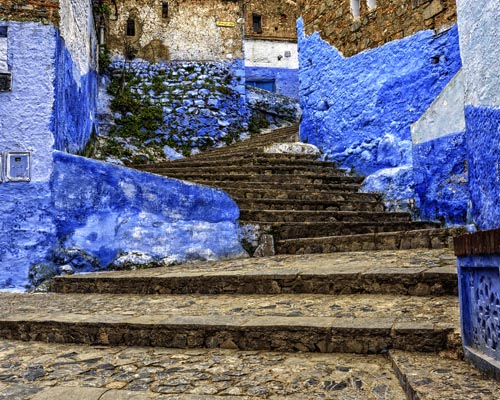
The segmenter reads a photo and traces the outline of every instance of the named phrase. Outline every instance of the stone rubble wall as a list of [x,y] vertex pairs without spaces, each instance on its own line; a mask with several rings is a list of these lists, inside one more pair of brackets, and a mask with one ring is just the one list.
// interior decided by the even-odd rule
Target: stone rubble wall
[[[373,1],[376,5],[371,9],[368,5],[368,1],[362,0],[302,0],[301,13],[304,20],[304,28],[307,35],[318,32],[325,41],[334,46],[346,57],[354,55],[368,49],[376,48],[389,42],[413,35],[422,30],[431,29],[436,30],[449,27],[456,23],[456,8],[454,0],[384,0]],[[359,3],[359,17],[354,17],[351,8],[351,3]]]
[[46,24],[51,24],[58,28],[60,19],[59,0],[39,0],[35,1],[29,0],[0,0],[0,15],[2,16],[2,20],[13,21],[25,21],[40,22]]
[[[273,1],[263,0],[250,0],[245,2],[245,38],[249,38],[273,40],[281,40],[285,39],[290,40],[296,40],[297,35],[296,30],[296,21],[299,14],[296,2],[291,0],[277,0]],[[253,27],[253,15],[261,15],[262,28],[261,32],[254,32]]]
[[[231,143],[248,130],[248,115],[245,99],[245,80],[242,62],[238,60],[231,62],[184,62],[151,64],[138,59],[130,63],[123,60],[117,60],[110,65],[109,70],[113,79],[109,88],[121,84],[129,94],[141,107],[135,112],[118,101],[119,92],[114,92],[110,100],[109,111],[113,113],[114,125],[109,133],[103,131],[100,135],[110,135],[100,139],[106,142],[99,157],[104,158],[108,155],[128,162],[153,161],[165,157],[163,150],[165,146],[185,155],[202,151],[209,147],[225,145]],[[149,126],[132,125],[137,118],[144,120],[148,115],[143,115],[146,108],[156,113],[155,123]],[[121,154],[113,154],[109,145],[110,141],[128,150]]]

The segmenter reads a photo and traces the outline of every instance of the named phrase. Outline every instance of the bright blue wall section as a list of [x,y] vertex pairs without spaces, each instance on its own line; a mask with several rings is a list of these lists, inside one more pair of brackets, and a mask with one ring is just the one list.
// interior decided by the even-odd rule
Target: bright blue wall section
[[417,205],[420,212],[420,217],[425,220],[440,220],[449,225],[461,225],[467,223],[467,205],[469,197],[468,191],[466,159],[467,155],[465,133],[461,132],[418,144],[413,145],[413,172]]
[[18,287],[22,287],[27,284],[29,266],[45,261],[50,256],[50,252],[56,240],[55,227],[53,221],[53,206],[48,183],[13,183],[0,185],[0,202],[1,206],[0,225],[0,289]]
[[356,172],[367,175],[384,168],[391,168],[411,163],[410,123],[416,122],[461,66],[456,26],[437,36],[431,31],[422,31],[410,37],[388,43],[378,48],[365,51],[346,59],[333,47],[321,39],[318,33],[305,37],[303,31],[303,22],[299,19],[298,28],[299,35],[300,87],[300,99],[303,112],[300,138],[319,147],[329,158],[338,161],[342,167],[354,167]]
[[[55,71],[56,76],[55,83],[55,90],[56,98],[54,112],[54,123],[53,130],[55,142],[54,149],[73,153],[77,153],[83,149],[87,143],[94,127],[94,118],[96,114],[97,100],[97,73],[92,69],[82,77],[75,71],[78,67],[74,63],[63,39],[57,33],[56,37],[57,49]],[[77,82],[75,75],[80,77]]]
[[275,80],[276,89],[276,93],[294,98],[298,98],[299,90],[299,82],[298,78],[299,74],[298,70],[294,69],[278,68],[252,67],[245,67],[246,75],[246,80],[250,80],[271,79]]
[[465,106],[467,148],[469,168],[469,187],[471,199],[471,217],[480,229],[490,229],[500,227],[500,109],[484,107]]
[[158,259],[169,258],[176,261],[229,257],[239,255],[243,252],[238,239],[238,224],[239,210],[235,202],[224,192],[211,188],[180,181],[59,152],[55,152],[52,191],[55,208],[55,221],[62,248],[69,249],[76,248],[98,258],[101,267],[107,267],[119,254],[131,252],[142,252]]

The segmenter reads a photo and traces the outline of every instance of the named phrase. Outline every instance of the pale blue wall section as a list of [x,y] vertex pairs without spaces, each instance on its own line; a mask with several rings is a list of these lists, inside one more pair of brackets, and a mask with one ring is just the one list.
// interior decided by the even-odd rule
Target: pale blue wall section
[[72,153],[78,153],[84,148],[88,141],[94,128],[94,118],[97,105],[97,73],[91,69],[84,75],[80,76],[63,39],[57,34],[57,55],[55,87],[56,99],[54,113],[54,125],[53,129],[55,140],[55,149]]
[[166,258],[173,261],[184,261],[192,259],[214,259],[239,256],[244,253],[238,239],[238,224],[239,210],[235,202],[224,192],[211,188],[162,177],[76,156],[55,152],[55,167],[52,185],[58,232],[62,247],[66,249],[78,248],[98,258],[101,267],[107,267],[120,253],[135,252],[145,253],[158,260]]
[[469,198],[468,191],[468,182],[466,160],[466,141],[464,132],[460,132],[418,144],[413,145],[413,172],[417,205],[422,219],[442,221],[448,225],[464,225],[467,221],[467,207]]
[[500,104],[499,108],[467,106],[465,110],[466,120],[467,155],[469,167],[469,186],[471,201],[471,216],[479,229],[490,229],[500,227]]
[[305,38],[302,19],[298,21],[299,36],[300,84],[300,97],[303,114],[300,138],[319,147],[329,159],[335,160],[343,167],[353,168],[359,174],[373,176],[366,190],[387,190],[411,196],[412,181],[408,177],[408,171],[412,166],[410,125],[420,117],[459,69],[461,65],[456,27],[439,35],[431,31],[423,31],[405,39],[394,41],[375,49],[365,51],[346,59],[333,47],[321,39],[318,33]]
[[276,68],[254,67],[246,67],[246,81],[265,80],[273,80],[275,83],[276,93],[293,98],[298,98],[299,92],[299,80],[298,78],[299,74],[297,69]]
[[53,137],[50,130],[54,103],[54,65],[56,61],[56,31],[53,27],[37,23],[0,22],[0,25],[8,27],[8,63],[12,76],[12,92],[0,92],[0,152],[17,151],[30,151],[32,155],[32,181],[28,183],[6,182],[0,184],[0,288],[20,287],[27,283],[28,269],[30,264],[38,263],[46,258],[55,238],[55,227],[53,222],[49,183],[53,166],[52,155]]

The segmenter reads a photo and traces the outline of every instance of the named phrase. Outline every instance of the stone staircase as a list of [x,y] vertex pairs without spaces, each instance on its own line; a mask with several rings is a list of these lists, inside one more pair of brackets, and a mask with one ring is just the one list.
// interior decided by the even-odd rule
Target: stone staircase
[[157,399],[317,399],[473,399],[495,399],[500,390],[500,384],[490,381],[461,360],[455,256],[449,249],[414,249],[410,250],[323,254],[289,255],[173,266],[160,268],[56,277],[52,285],[53,293],[0,293],[3,308],[0,312],[0,397],[4,391],[9,399],[47,400],[52,399]]
[[[358,193],[360,178],[345,177],[331,165],[314,161],[309,156],[260,154],[250,143],[241,143],[232,150],[220,149],[187,160],[151,167],[157,172],[187,171],[208,168],[197,172],[229,191],[242,208],[242,220],[265,225],[276,235],[278,252],[291,254],[170,266],[160,268],[55,277],[49,293],[0,293],[0,399],[50,400],[55,399],[116,400],[217,400],[278,399],[434,400],[499,399],[500,384],[488,379],[461,360],[462,353],[457,292],[458,288],[455,256],[447,246],[450,232],[428,223],[410,221],[408,214],[384,212],[379,195]],[[299,183],[294,180],[303,173],[327,179],[347,178],[341,183]],[[282,141],[297,128],[292,127],[257,138],[261,147],[269,137]],[[225,176],[247,176],[247,181],[230,181]],[[276,175],[277,181],[260,180]]]
[[388,250],[422,248],[440,248],[449,246],[450,238],[462,230],[441,229],[438,223],[411,221],[409,213],[385,212],[381,194],[358,192],[364,177],[346,176],[344,171],[336,168],[334,163],[314,160],[318,156],[301,154],[270,154],[263,151],[265,147],[275,143],[298,142],[298,126],[294,125],[260,135],[225,148],[214,149],[187,159],[152,165],[136,165],[138,169],[158,174],[221,188],[232,196],[240,208],[240,222],[245,225],[257,226],[260,232],[273,235],[276,254],[300,254],[366,250]]

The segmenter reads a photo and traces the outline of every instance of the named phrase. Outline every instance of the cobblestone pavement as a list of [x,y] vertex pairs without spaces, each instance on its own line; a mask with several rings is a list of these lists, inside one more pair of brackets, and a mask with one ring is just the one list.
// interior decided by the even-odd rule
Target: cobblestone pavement
[[121,277],[132,276],[136,277],[161,276],[179,272],[183,275],[190,273],[198,274],[202,273],[211,274],[226,273],[230,271],[246,272],[253,272],[275,270],[297,270],[301,272],[310,272],[327,268],[334,266],[340,270],[363,271],[385,269],[397,269],[418,268],[424,270],[444,269],[448,271],[456,271],[456,258],[450,249],[416,249],[412,250],[384,251],[297,255],[284,255],[262,258],[252,258],[222,261],[185,264],[151,269],[145,269],[136,271],[108,272],[99,273],[100,276],[117,276]]
[[402,400],[405,396],[392,369],[391,364],[384,356],[367,356],[344,354],[302,354],[254,352],[238,352],[227,350],[185,350],[149,348],[103,347],[0,341],[0,399],[19,400],[30,399],[57,400],[78,400],[209,399],[215,396],[225,399],[245,399],[258,398],[281,399],[352,399],[367,400],[371,399]]
[[459,326],[458,299],[453,296],[421,297],[386,295],[338,295],[332,296],[308,294],[282,295],[215,295],[211,296],[201,295],[118,295],[37,293],[27,294],[0,293],[0,301],[2,305],[0,312],[0,318],[29,316],[35,318],[42,318],[46,316],[68,315],[77,316],[79,321],[83,321],[86,316],[93,317],[104,316],[106,320],[122,320],[129,317],[148,317],[152,320],[175,316],[228,317],[242,322],[252,317],[319,317],[361,319],[389,319],[395,322],[416,322],[421,321],[449,326]]

